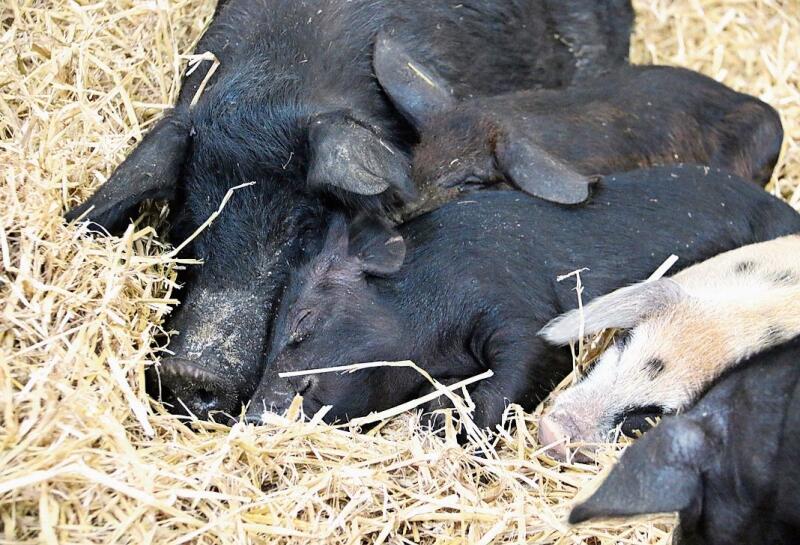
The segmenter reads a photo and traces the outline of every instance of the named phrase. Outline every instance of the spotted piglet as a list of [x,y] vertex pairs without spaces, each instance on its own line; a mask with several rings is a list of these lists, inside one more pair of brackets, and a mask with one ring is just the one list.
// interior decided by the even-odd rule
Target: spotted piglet
[[[646,429],[648,417],[677,412],[689,406],[720,375],[748,357],[800,334],[800,314],[794,304],[800,297],[800,235],[791,235],[729,251],[686,269],[672,277],[625,287],[592,301],[583,311],[573,310],[553,320],[539,334],[551,344],[563,345],[578,339],[582,319],[587,336],[611,327],[624,330],[582,381],[557,397],[540,421],[541,444],[553,445],[550,452],[557,457],[566,457],[566,442],[596,443],[607,440],[620,422],[624,433]],[[583,453],[591,447],[584,444]]]
[[677,511],[681,522],[674,535],[673,545],[797,545],[800,534],[800,465],[796,462],[800,446],[800,337],[793,340],[753,356],[725,376],[692,408],[682,415],[670,417],[626,451],[599,489],[589,499],[573,508],[569,518],[571,524],[593,519]]

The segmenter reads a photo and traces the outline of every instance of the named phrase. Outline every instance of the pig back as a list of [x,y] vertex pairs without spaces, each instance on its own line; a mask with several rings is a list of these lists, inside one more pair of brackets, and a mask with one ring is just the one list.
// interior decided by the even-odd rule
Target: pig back
[[412,220],[400,227],[408,247],[405,265],[399,274],[408,277],[424,276],[435,286],[437,277],[469,283],[465,276],[475,275],[490,279],[499,291],[510,290],[524,299],[554,289],[561,306],[567,309],[574,307],[574,282],[555,283],[556,276],[586,267],[584,301],[649,276],[671,254],[678,255],[681,268],[739,246],[800,232],[800,215],[785,203],[744,180],[719,170],[687,165],[651,168],[606,177],[585,204],[576,206],[562,206],[512,191],[485,191],[471,194]]

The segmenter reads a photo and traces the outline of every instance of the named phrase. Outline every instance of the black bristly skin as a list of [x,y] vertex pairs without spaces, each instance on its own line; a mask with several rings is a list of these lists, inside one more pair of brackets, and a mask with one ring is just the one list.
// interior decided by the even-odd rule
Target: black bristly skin
[[[413,135],[385,97],[373,76],[372,48],[379,31],[390,33],[451,80],[459,96],[481,95],[537,86],[560,87],[587,68],[577,61],[590,57],[598,67],[626,62],[632,15],[630,0],[570,0],[570,13],[548,0],[467,0],[463,2],[402,0],[221,0],[212,22],[195,49],[198,53],[211,52],[221,62],[195,106],[189,107],[212,62],[206,60],[184,80],[175,110],[166,116],[94,196],[66,214],[70,221],[82,215],[113,231],[125,226],[141,201],[150,198],[171,200],[174,243],[195,230],[215,210],[229,188],[253,180],[257,185],[237,192],[213,227],[205,231],[183,254],[205,260],[182,278],[188,286],[168,326],[180,332],[169,345],[176,356],[175,369],[199,368],[188,375],[193,385],[181,384],[181,373],[165,372],[164,389],[183,392],[182,401],[201,418],[214,409],[235,413],[252,392],[263,368],[272,310],[281,293],[285,277],[300,256],[313,255],[331,210],[366,211],[378,216],[412,196],[407,155]],[[225,389],[217,404],[208,401],[209,386],[196,377],[207,377],[216,390]],[[189,394],[194,386],[199,402]],[[569,47],[581,49],[576,58]]]
[[[576,306],[573,282],[556,283],[556,276],[589,266],[583,277],[585,301],[650,275],[672,252],[680,255],[682,267],[727,250],[800,230],[800,216],[790,207],[752,184],[721,171],[691,166],[672,166],[607,177],[584,207],[564,207],[516,192],[498,191],[478,192],[411,221],[398,228],[406,243],[405,262],[397,273],[380,277],[368,275],[331,235],[318,257],[294,273],[276,320],[270,358],[281,372],[383,360],[413,360],[439,380],[450,382],[492,369],[495,375],[473,387],[470,395],[476,404],[475,423],[494,428],[509,400],[530,410],[571,368],[568,350],[547,347],[536,333],[549,319]],[[311,414],[324,405],[333,405],[327,420],[348,419],[393,406],[427,392],[426,381],[410,369],[379,368],[347,374],[329,373],[296,380],[295,389],[303,388],[306,411]],[[303,341],[289,343],[297,313],[313,312],[313,328],[304,328]],[[270,397],[271,384],[264,380],[252,399],[257,407],[262,397]]]
[[594,518],[617,517],[660,512],[679,511],[680,523],[674,542],[681,545],[794,545],[800,532],[800,470],[797,461],[800,441],[800,337],[784,344],[753,356],[723,376],[695,406],[682,415],[664,418],[661,424],[625,452],[620,461],[594,495],[573,510],[569,521],[575,523]]
[[[753,96],[739,93],[708,77],[686,69],[662,66],[621,66],[591,82],[561,90],[536,89],[442,105],[432,102],[427,113],[424,106],[414,105],[420,119],[415,124],[422,140],[414,149],[412,166],[413,180],[422,196],[409,207],[411,215],[437,206],[464,191],[505,181],[526,191],[532,182],[517,179],[514,170],[544,172],[549,164],[562,165],[582,176],[606,175],[654,165],[693,164],[722,168],[761,185],[768,183],[782,146],[783,132],[780,117],[772,107]],[[414,91],[392,93],[391,81],[386,82],[390,94],[402,111],[402,102],[418,98]],[[565,175],[559,170],[555,178],[563,182]]]

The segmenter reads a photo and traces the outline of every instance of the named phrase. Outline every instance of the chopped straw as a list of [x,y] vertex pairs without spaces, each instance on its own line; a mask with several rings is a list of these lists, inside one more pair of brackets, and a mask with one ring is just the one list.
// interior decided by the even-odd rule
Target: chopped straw
[[[443,438],[417,428],[418,416],[404,412],[363,432],[304,419],[299,401],[260,427],[199,422],[188,425],[145,396],[144,369],[159,358],[163,319],[181,296],[175,272],[195,261],[178,259],[157,233],[165,209],[153,206],[121,237],[91,237],[85,228],[63,223],[62,211],[84,200],[103,182],[176,97],[182,71],[206,52],[192,50],[213,12],[214,0],[5,1],[0,8],[0,211],[0,287],[3,303],[0,332],[0,543],[388,543],[668,544],[673,516],[663,516],[568,527],[564,520],[577,495],[587,494],[624,446],[607,444],[594,455],[597,464],[556,463],[535,440],[541,407],[529,415],[512,405],[504,418],[515,427],[490,439],[491,457],[475,444],[460,449],[449,424]],[[780,110],[787,134],[782,156],[769,190],[800,207],[800,66],[800,4],[795,0],[635,0],[638,18],[633,61],[675,64],[697,69],[734,87],[761,97]],[[592,263],[584,263],[583,280],[590,286]]]

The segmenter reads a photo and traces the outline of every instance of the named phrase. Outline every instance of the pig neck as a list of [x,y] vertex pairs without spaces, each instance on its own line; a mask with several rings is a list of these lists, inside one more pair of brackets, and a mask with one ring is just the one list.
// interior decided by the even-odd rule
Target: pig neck
[[389,278],[372,277],[368,279],[370,289],[374,295],[383,312],[390,314],[392,319],[392,331],[388,331],[384,341],[386,346],[390,347],[389,353],[393,353],[396,360],[410,359],[414,360],[418,357],[419,333],[414,326],[415,322],[416,307],[413,300],[404,288],[403,276],[393,276]]
[[409,359],[427,369],[444,364],[453,369],[471,368],[475,363],[464,349],[463,340],[469,338],[474,326],[468,309],[453,297],[453,284],[425,259],[415,260],[413,253],[400,271],[389,278],[370,278],[370,284],[382,304],[392,312],[397,328],[392,334],[391,342],[394,346],[397,360]]

